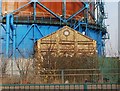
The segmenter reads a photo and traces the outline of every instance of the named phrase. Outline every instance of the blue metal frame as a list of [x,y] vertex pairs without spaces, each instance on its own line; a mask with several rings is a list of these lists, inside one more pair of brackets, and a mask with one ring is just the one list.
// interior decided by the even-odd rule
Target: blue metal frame
[[10,15],[7,15],[6,18],[6,57],[9,58],[8,56],[9,54],[9,46],[10,40],[9,36],[10,32]]
[[[35,43],[37,39],[35,39],[35,31],[37,31],[41,37],[41,38],[45,36],[46,35],[42,34],[42,32],[37,24],[34,24],[30,25],[30,26],[27,31],[21,39],[19,43],[18,43],[16,48],[18,51],[22,56],[23,58],[23,55],[19,48],[22,43],[30,32],[31,30],[32,32],[32,39],[31,39],[33,42],[33,44]],[[34,46],[35,45],[33,45],[33,46]],[[34,52],[34,49],[33,50]]]
[[67,22],[77,15],[78,14],[82,12],[82,11],[86,9],[86,7],[84,7],[78,11],[74,14],[70,16],[67,20]]
[[17,48],[18,48],[27,35],[30,31],[34,25],[35,24],[32,24],[25,35],[23,37],[19,43],[18,44]]
[[66,23],[66,19],[64,19],[59,16],[52,11],[48,8],[39,2],[37,2],[40,6],[50,13],[57,18]]
[[[16,34],[15,34],[15,28],[14,27],[13,21],[14,19],[13,19],[13,15],[9,14],[6,16],[6,29],[3,24],[1,24],[5,31],[6,33],[6,52],[5,52],[5,56],[6,58],[9,58],[9,53],[10,53],[9,50],[10,47],[9,46],[10,46],[10,40],[12,42],[13,46],[12,46],[12,49],[13,49],[12,54],[14,54],[12,55],[13,56],[13,59],[15,57],[15,49],[16,47],[15,47],[15,36]],[[12,33],[12,34],[11,34]],[[12,35],[12,36],[11,36]]]
[[[28,2],[28,3],[20,7],[12,12],[10,13],[9,14],[14,14],[15,12],[17,12],[23,8],[25,7],[33,2]],[[3,16],[2,18],[5,18],[6,16]],[[7,15],[8,15],[8,14]]]
[[[104,36],[104,38],[107,32],[103,34],[103,30],[99,30],[99,37],[97,38],[92,37],[92,36],[97,35],[97,30],[94,34],[94,32],[91,32],[91,36],[89,33],[90,31],[88,27],[89,23],[88,22],[88,13],[90,13],[95,20],[95,16],[90,12],[89,11],[89,3],[87,2],[83,2],[84,7],[83,5],[82,9],[79,10],[68,18],[66,18],[66,0],[63,0],[63,17],[59,16],[52,11],[44,5],[39,2],[37,1],[39,0],[31,0],[31,1],[15,10],[9,14],[8,14],[2,18],[6,18],[6,29],[4,25],[5,24],[1,24],[3,28],[6,32],[6,49],[5,54],[8,59],[9,57],[9,45],[11,40],[13,45],[12,56],[14,58],[16,58],[16,50],[23,56],[21,57],[25,57],[23,53],[21,52],[20,48],[19,48],[21,44],[22,44],[24,40],[32,30],[32,35],[30,36],[32,36],[31,40],[33,41],[33,45],[35,43],[37,39],[36,38],[35,31],[37,30],[39,33],[41,37],[39,38],[41,38],[51,33],[51,31],[47,31],[47,32],[45,35],[41,30],[40,25],[38,25],[35,23],[36,19],[36,6],[37,4],[41,6],[44,9],[54,16],[59,19],[61,23],[59,24],[64,23],[71,22],[74,17],[79,14],[83,11],[86,10],[85,13],[86,11],[86,20],[84,23],[81,18],[80,20],[79,20],[72,24],[72,22],[70,27],[72,27],[74,29],[80,31],[78,32],[82,32],[84,31],[86,35],[96,40],[97,41],[98,49],[97,47],[98,51],[98,54],[101,55],[102,55],[102,52],[101,52],[105,42],[101,42],[103,41],[101,40],[106,41],[101,38]],[[33,4],[33,18],[34,22],[31,26],[30,24],[29,27],[26,32],[17,44],[16,36],[17,37],[16,33],[17,27],[14,27],[15,24],[13,24],[14,18],[13,20],[13,15],[16,11],[17,12],[28,5],[31,4]],[[103,10],[103,6],[100,6],[104,3],[97,3],[97,6],[99,6],[101,14],[105,15],[104,14]],[[103,18],[98,18],[101,19],[100,25],[102,25]],[[83,28],[82,30],[82,25],[85,25],[85,31]],[[12,37],[10,33],[10,31],[12,33]],[[52,27],[52,25],[48,25],[51,27]],[[58,28],[60,28],[59,25]],[[60,26],[62,27],[61,24]],[[33,51],[34,53],[34,50]]]

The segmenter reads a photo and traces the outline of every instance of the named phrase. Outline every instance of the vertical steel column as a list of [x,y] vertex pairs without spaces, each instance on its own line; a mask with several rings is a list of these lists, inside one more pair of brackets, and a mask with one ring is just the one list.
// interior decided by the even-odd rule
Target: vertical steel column
[[33,30],[33,39],[32,37],[33,41],[33,55],[34,53],[34,47],[35,39],[35,35],[36,25],[34,23]]
[[12,68],[12,75],[13,77],[13,72],[14,68],[13,70],[14,62],[16,59],[16,30],[14,28],[13,33],[13,51],[12,62],[12,66],[11,64]]
[[0,0],[0,58],[2,57],[2,30],[1,29],[2,29],[1,25],[2,17],[2,0]]
[[62,15],[65,20],[66,18],[66,0],[63,0],[62,5]]
[[2,58],[2,31],[1,22],[0,25],[0,58]]
[[81,24],[79,24],[79,32],[83,32],[82,29]]
[[10,16],[9,13],[6,17],[6,50],[5,54],[6,58],[9,58],[9,49],[10,37],[9,39],[10,33]]
[[87,1],[85,5],[86,9],[86,22],[85,20],[86,24],[86,29],[85,32],[87,36],[88,34],[88,15],[89,5]]
[[102,46],[103,44],[103,55],[105,58],[105,40],[101,41],[103,42]]
[[91,2],[92,4],[92,9],[91,12],[92,10],[92,15],[95,16],[95,2]]
[[35,35],[36,25],[34,23],[33,30],[33,43],[35,43]]
[[[33,9],[34,19],[34,23],[36,22],[36,4],[38,1],[37,0],[33,0],[33,7],[34,11]],[[35,33],[34,35],[35,31],[35,26],[36,28],[35,24],[33,26],[33,55],[34,53],[34,49],[35,37]]]
[[12,56],[14,60],[16,57],[16,30],[15,32],[13,21],[14,21],[13,16],[12,14],[10,20],[11,24],[11,27],[13,28],[11,28],[13,33],[12,37],[13,35],[13,55]]
[[34,23],[36,22],[36,2],[33,2],[33,8],[34,10],[33,11]]
[[88,91],[87,87],[87,83],[84,83],[84,91]]
[[61,70],[61,72],[62,84],[64,83],[64,70]]
[[98,7],[98,3],[100,2],[96,2],[97,6],[97,19],[96,17],[97,21],[97,25],[99,21],[99,16],[98,13],[99,15],[98,9],[99,11]]
[[14,65],[15,57],[15,52],[16,48],[15,43],[15,31],[13,21],[13,16],[14,15],[10,14],[9,21],[10,27],[12,34],[12,54],[11,67],[11,76],[13,76]]

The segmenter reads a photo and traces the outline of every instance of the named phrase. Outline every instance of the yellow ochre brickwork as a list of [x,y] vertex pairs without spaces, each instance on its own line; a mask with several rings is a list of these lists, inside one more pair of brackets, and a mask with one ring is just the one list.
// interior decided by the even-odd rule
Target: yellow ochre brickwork
[[67,26],[64,26],[64,27],[49,35],[44,37],[44,38],[39,39],[36,43],[35,46],[35,53],[36,57],[37,55],[41,56],[39,55],[44,55],[49,52],[54,55],[56,56],[60,55],[58,56],[63,55],[71,55],[69,56],[78,55],[95,55],[96,53],[96,41],[92,39],[85,35],[84,35],[77,31]]

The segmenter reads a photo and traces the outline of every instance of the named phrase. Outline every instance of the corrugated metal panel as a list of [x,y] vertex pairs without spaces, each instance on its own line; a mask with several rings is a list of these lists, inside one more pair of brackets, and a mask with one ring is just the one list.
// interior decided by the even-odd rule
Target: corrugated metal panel
[[37,41],[37,42],[35,47],[36,53],[40,53],[39,54],[35,54],[36,56],[39,55],[45,54],[49,51],[54,54],[57,55],[55,54],[60,55],[64,55],[64,53],[66,53],[71,56],[75,54],[80,55],[85,54],[83,55],[87,54],[85,55],[91,55],[96,54],[96,41],[95,41],[92,39],[76,31],[71,28],[70,28],[67,26],[66,26],[61,29],[57,31],[52,34],[45,37]]

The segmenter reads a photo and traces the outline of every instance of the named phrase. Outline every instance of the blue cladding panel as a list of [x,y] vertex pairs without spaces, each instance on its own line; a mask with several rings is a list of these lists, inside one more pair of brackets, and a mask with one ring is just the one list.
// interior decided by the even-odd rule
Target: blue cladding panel
[[88,30],[88,36],[93,39],[97,41],[97,48],[98,54],[100,57],[103,53],[103,45],[102,36],[102,32],[100,31],[89,29]]
[[39,30],[40,29],[42,34],[44,35],[42,36],[46,36],[54,32],[59,29],[59,26],[39,26]]
[[[31,54],[33,53],[34,42],[33,39],[36,41],[41,38],[50,34],[56,31],[57,29],[58,31],[59,26],[48,26],[44,25],[40,26],[36,25],[35,24],[35,28],[33,28],[34,26],[33,26],[27,35],[23,40],[22,42],[21,41],[22,39],[24,35],[25,37],[25,33],[26,34],[28,30],[32,25],[16,25],[16,38],[17,44],[16,42],[17,45],[21,42],[21,44],[20,44],[18,48],[22,54],[26,57],[27,57]],[[17,57],[21,55],[18,51],[17,49],[16,55]],[[26,53],[27,51],[27,55]]]
[[[49,26],[49,25],[25,25],[25,24],[19,24],[19,25],[15,25],[16,28],[16,47],[18,47],[18,48],[20,52],[18,52],[18,50],[16,50],[16,57],[21,57],[21,54],[24,55],[24,57],[29,57],[29,55],[31,55],[33,52],[34,43],[36,41],[39,39],[45,36],[46,36],[54,32],[60,28],[60,26]],[[88,33],[87,33],[89,37],[97,41],[97,50],[98,50],[98,54],[101,55],[102,52],[101,49],[104,47],[102,46],[102,34],[99,32],[96,31],[96,30],[88,29]],[[4,40],[2,41],[2,45],[3,45],[2,51],[3,50],[3,52],[5,52],[5,39],[6,39],[4,30],[2,29],[2,35],[4,37]],[[31,30],[29,32],[26,37],[23,39],[24,36],[26,35],[27,32],[28,32],[28,29],[32,26]],[[80,28],[81,30],[78,31],[82,32],[83,30],[82,28]],[[18,45],[21,42],[21,44],[19,45],[19,48]],[[21,42],[22,39],[24,40]],[[33,39],[35,40],[33,41]],[[34,29],[36,29],[34,30]],[[20,53],[22,53],[20,54]],[[35,27],[35,28],[34,28]],[[26,54],[27,53],[27,54]]]
[[90,29],[86,30],[89,32],[87,33],[89,37],[97,41],[98,39],[99,34],[98,33],[97,31]]

